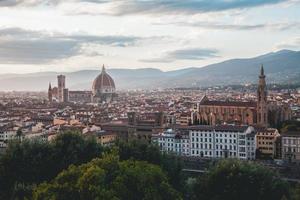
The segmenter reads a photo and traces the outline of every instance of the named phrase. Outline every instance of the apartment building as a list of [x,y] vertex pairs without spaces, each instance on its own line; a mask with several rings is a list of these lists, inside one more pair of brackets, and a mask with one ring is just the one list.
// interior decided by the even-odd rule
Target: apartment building
[[238,126],[226,125],[208,126],[201,125],[197,126],[193,126],[177,128],[176,130],[168,130],[162,133],[152,135],[152,142],[158,144],[161,150],[165,152],[172,152],[179,155],[192,156],[198,157],[219,158],[234,158],[251,160],[255,159],[256,155],[256,140],[254,128],[250,126]]

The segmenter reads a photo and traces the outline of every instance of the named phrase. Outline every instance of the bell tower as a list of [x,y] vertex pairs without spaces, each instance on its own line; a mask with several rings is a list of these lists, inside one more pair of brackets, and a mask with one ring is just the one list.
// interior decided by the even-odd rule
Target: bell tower
[[257,124],[261,126],[266,127],[268,126],[268,117],[267,98],[267,91],[265,77],[263,65],[261,67],[259,78],[259,80],[257,92]]
[[52,100],[52,90],[51,83],[49,83],[48,94],[48,100],[51,104]]

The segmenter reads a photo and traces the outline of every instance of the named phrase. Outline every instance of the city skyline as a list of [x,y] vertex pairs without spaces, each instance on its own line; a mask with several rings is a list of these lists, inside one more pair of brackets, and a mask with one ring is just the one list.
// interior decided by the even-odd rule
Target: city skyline
[[300,31],[299,12],[300,0],[236,1],[164,1],[101,1],[93,0],[45,1],[34,0],[24,1],[2,0],[0,4],[0,8],[3,18],[0,23],[0,61],[1,73],[27,73],[43,71],[56,71],[60,72],[90,69],[97,69],[104,63],[110,68],[157,68],[164,71],[169,71],[189,67],[200,67],[233,58],[247,58],[283,49],[299,50],[300,41],[298,36]]
[[211,200],[300,200],[300,0],[0,0],[0,199],[67,200],[117,199],[122,200],[196,200],[200,199]]

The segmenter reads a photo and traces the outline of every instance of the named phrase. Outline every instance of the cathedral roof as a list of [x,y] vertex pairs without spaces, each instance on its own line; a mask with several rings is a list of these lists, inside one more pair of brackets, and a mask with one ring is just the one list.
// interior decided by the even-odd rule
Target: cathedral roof
[[108,73],[106,73],[104,65],[103,65],[101,74],[97,76],[93,83],[92,89],[95,90],[99,90],[103,88],[111,88],[115,89],[115,85],[114,81]]

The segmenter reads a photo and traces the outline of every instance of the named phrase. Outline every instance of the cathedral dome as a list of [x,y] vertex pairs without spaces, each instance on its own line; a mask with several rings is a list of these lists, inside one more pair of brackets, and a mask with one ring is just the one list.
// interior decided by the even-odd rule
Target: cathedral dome
[[109,74],[107,74],[105,70],[104,65],[103,66],[102,71],[100,75],[98,75],[94,81],[92,86],[92,90],[94,95],[108,93],[114,93],[115,91],[115,85],[114,81]]

